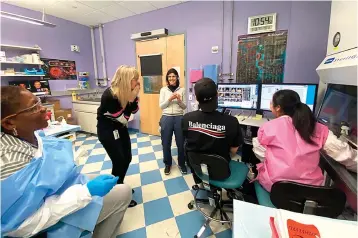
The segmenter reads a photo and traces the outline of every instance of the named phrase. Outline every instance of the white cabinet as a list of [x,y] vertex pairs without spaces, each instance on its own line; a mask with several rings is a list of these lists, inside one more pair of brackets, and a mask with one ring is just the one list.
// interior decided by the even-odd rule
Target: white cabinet
[[92,113],[83,112],[75,111],[75,113],[78,123],[81,127],[82,130],[89,133],[93,133],[96,134],[97,132],[97,115]]
[[97,108],[99,107],[99,103],[98,105],[94,104],[89,104],[78,102],[74,102],[73,105],[74,110],[78,123],[81,127],[81,130],[86,132],[91,133],[97,134]]

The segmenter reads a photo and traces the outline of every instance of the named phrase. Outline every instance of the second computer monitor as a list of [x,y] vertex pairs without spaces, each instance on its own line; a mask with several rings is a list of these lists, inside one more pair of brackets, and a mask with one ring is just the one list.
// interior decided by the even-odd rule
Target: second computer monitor
[[302,102],[309,106],[309,107],[313,112],[315,106],[317,90],[317,84],[262,84],[261,91],[260,109],[265,110],[270,110],[270,103],[275,92],[280,90],[287,89],[297,92],[300,97],[301,102]]
[[218,84],[218,106],[227,108],[248,109],[257,109],[258,96],[259,92],[259,88],[258,84]]

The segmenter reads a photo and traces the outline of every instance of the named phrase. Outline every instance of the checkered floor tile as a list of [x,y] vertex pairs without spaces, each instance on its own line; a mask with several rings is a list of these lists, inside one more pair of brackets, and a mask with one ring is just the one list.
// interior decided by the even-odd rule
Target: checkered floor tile
[[[170,237],[177,238],[187,238],[194,237],[206,219],[197,211],[193,211],[188,209],[187,205],[193,198],[190,188],[194,185],[192,174],[182,175],[177,166],[177,149],[174,142],[172,148],[173,160],[173,164],[170,176],[164,175],[163,155],[160,137],[137,133],[131,133],[130,136],[132,144],[132,153],[133,157],[124,182],[132,187],[135,192],[132,198],[137,201],[138,205],[133,208],[129,208],[126,213],[122,224],[118,231],[118,238],[166,238]],[[103,148],[97,137],[91,135],[79,134],[75,144],[76,149],[81,148],[87,151],[87,155],[81,158],[79,162],[82,169],[82,173],[91,174],[100,174],[111,173],[112,164],[110,159]],[[218,238],[227,238],[232,237],[232,232],[227,226],[212,222],[203,237]]]

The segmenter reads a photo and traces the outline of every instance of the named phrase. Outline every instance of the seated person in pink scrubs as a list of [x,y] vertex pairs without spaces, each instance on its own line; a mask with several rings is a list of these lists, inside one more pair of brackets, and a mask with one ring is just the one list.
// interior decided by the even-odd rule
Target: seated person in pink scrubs
[[300,97],[295,91],[289,90],[281,90],[276,92],[273,96],[271,104],[271,111],[275,115],[276,119],[269,121],[259,128],[257,138],[253,138],[253,150],[256,155],[262,162],[257,165],[258,175],[256,179],[269,193],[274,182],[283,181],[291,181],[304,184],[317,185],[322,185],[324,179],[321,168],[319,167],[320,151],[322,149],[331,157],[344,165],[350,170],[357,172],[357,150],[352,149],[347,143],[340,140],[324,125],[317,122],[312,112],[308,106],[300,101]]

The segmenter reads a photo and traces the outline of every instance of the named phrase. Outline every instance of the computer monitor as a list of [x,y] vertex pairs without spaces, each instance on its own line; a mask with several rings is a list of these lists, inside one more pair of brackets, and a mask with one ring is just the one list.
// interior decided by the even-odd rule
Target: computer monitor
[[331,131],[337,136],[341,136],[341,125],[348,125],[350,129],[350,134],[345,138],[347,138],[356,145],[357,143],[357,86],[345,85],[329,84],[321,107],[318,113],[318,121],[328,126]]
[[31,89],[30,90],[33,94],[37,96],[46,95],[50,95],[51,93],[49,84],[48,80],[37,80],[33,81],[30,81],[31,85]]
[[275,92],[280,90],[287,89],[297,92],[300,97],[301,102],[305,103],[313,112],[315,108],[317,89],[317,84],[262,84],[261,89],[260,109],[262,110],[266,110],[266,111],[270,110],[270,104],[272,100],[272,98]]
[[12,86],[19,86],[28,90],[31,90],[31,86],[29,82],[30,81],[9,81],[9,85]]
[[33,93],[34,95],[39,96],[47,95],[51,95],[50,87],[49,84],[48,80],[28,80],[24,81],[11,81],[10,80],[9,85],[18,86],[25,88]]
[[218,84],[218,106],[220,107],[238,109],[257,109],[258,96],[259,92],[259,84]]

